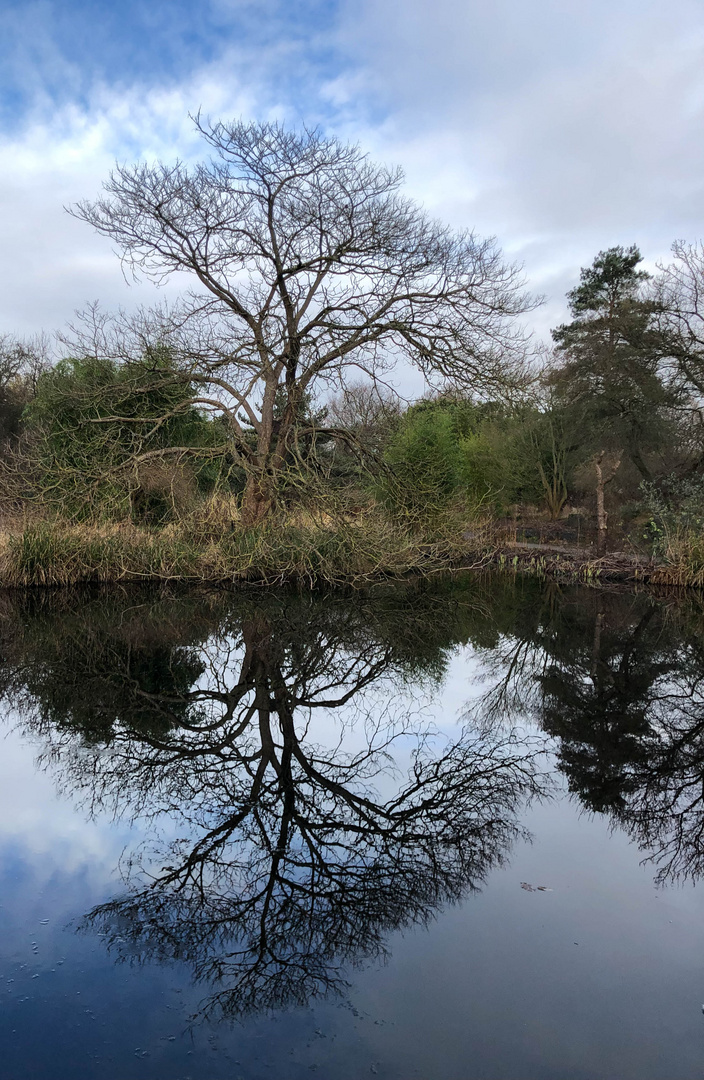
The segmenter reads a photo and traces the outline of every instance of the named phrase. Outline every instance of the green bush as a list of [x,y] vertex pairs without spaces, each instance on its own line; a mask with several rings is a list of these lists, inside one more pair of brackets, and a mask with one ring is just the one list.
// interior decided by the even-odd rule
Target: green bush
[[[160,524],[169,518],[178,499],[187,500],[189,491],[212,489],[220,465],[208,451],[216,450],[223,438],[219,429],[188,402],[194,392],[185,374],[178,370],[167,350],[158,348],[147,351],[139,361],[121,363],[97,357],[66,358],[40,378],[35,398],[25,411],[32,474],[38,501],[59,509],[63,516],[80,520],[132,518],[145,524]],[[180,456],[158,455],[175,447],[186,448]],[[203,450],[202,456],[189,450]]]
[[453,501],[463,500],[469,512],[484,510],[500,514],[505,512],[511,504],[521,499],[525,489],[535,490],[536,482],[530,475],[530,464],[521,441],[521,423],[496,404],[477,405],[460,399],[437,399],[419,403],[408,410],[386,447],[385,458],[390,473],[381,486],[385,501],[409,516],[428,519]]
[[410,517],[429,516],[446,506],[463,484],[464,456],[451,416],[441,409],[409,409],[386,449],[385,458],[389,473],[382,483],[385,500]]
[[483,506],[499,514],[506,512],[509,505],[516,500],[517,491],[516,476],[516,467],[512,452],[513,448],[504,425],[487,423],[461,441],[463,460],[463,480],[470,499],[477,506]]

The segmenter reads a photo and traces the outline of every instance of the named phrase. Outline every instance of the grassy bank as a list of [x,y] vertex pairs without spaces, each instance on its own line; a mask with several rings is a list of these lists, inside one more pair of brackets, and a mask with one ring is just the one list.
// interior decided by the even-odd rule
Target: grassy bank
[[361,585],[379,579],[434,572],[453,567],[480,566],[489,559],[491,545],[463,540],[460,531],[440,528],[421,534],[371,515],[346,522],[295,518],[279,519],[268,525],[245,529],[232,522],[224,529],[184,522],[153,531],[126,524],[99,526],[36,522],[5,530],[0,539],[0,582],[7,587],[52,586],[139,580],[222,583],[247,582],[270,584],[289,582],[311,587],[318,585]]
[[377,580],[493,566],[504,571],[522,571],[566,581],[604,582],[625,581],[700,587],[704,586],[704,562],[693,545],[675,545],[659,563],[631,553],[612,553],[599,560],[588,549],[511,542],[489,523],[469,529],[451,515],[422,530],[400,525],[379,514],[370,513],[343,520],[299,514],[276,518],[269,524],[246,530],[236,521],[186,520],[155,530],[129,524],[81,525],[47,521],[16,522],[0,532],[0,587],[62,586],[134,581],[228,584],[242,581],[268,585],[292,583],[305,587],[328,585],[360,587]]

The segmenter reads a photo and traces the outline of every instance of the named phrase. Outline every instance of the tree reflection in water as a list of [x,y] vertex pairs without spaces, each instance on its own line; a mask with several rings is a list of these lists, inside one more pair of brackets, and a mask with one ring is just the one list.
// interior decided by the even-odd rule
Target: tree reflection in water
[[391,931],[430,919],[436,910],[476,889],[522,831],[516,815],[528,799],[544,791],[540,740],[469,724],[447,740],[432,728],[416,705],[419,695],[434,696],[454,647],[487,634],[486,586],[477,583],[383,591],[373,598],[250,597],[143,601],[112,596],[51,613],[35,602],[5,623],[3,689],[20,707],[23,724],[43,741],[43,760],[57,770],[59,784],[94,813],[108,811],[140,821],[147,840],[127,862],[126,894],[91,911],[85,923],[102,931],[118,956],[140,961],[184,961],[210,989],[203,1014],[230,1016],[307,1001],[343,987],[346,968],[383,955]]
[[623,591],[546,588],[542,604],[527,606],[493,651],[485,653],[485,670],[492,687],[473,709],[497,725],[527,714],[557,742],[557,762],[572,791],[589,811],[605,813],[639,845],[647,860],[657,864],[657,880],[698,879],[704,870],[704,608],[699,597],[669,597],[665,599]]
[[[545,791],[540,738],[517,734],[529,720],[550,741],[571,791],[589,811],[606,814],[658,864],[659,881],[700,877],[704,868],[704,608],[696,597],[661,600],[645,594],[474,578],[437,585],[382,589],[370,597],[319,598],[285,595],[139,599],[113,594],[92,599],[10,600],[0,636],[0,688],[16,707],[62,789],[95,813],[106,811],[140,821],[146,843],[130,857],[125,895],[91,912],[86,923],[103,931],[118,956],[145,961],[183,960],[210,989],[204,1013],[229,1016],[306,1001],[343,987],[346,968],[382,956],[392,930],[429,920],[438,909],[477,888],[521,833],[518,815],[530,798]],[[433,730],[418,703],[436,698],[451,654],[469,642],[481,665],[485,687],[450,740]]]

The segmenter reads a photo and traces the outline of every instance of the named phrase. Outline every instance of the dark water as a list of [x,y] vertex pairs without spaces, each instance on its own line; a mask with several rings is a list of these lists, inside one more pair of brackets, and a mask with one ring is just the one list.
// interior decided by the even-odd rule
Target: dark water
[[704,891],[696,886],[704,867],[704,607],[701,601],[473,578],[331,598],[268,593],[161,596],[129,592],[1,598],[0,687],[4,725],[0,796],[0,1076],[38,1080],[259,1080],[265,1078],[475,1080],[683,1080],[704,1077]]

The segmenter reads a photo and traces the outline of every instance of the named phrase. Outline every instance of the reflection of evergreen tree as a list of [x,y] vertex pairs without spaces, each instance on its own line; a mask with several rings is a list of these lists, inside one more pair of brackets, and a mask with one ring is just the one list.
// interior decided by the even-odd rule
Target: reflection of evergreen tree
[[663,603],[645,595],[602,590],[553,590],[551,602],[530,609],[487,657],[487,668],[494,682],[474,711],[504,723],[527,711],[557,742],[558,765],[568,779],[569,788],[589,810],[607,813],[660,865],[659,877],[700,876],[704,866],[704,614],[697,600]]
[[582,626],[572,619],[572,656],[564,649],[549,659],[539,681],[542,693],[541,720],[546,731],[560,739],[559,761],[569,779],[570,788],[577,793],[589,809],[598,811],[622,807],[632,785],[631,772],[636,762],[647,761],[651,751],[650,713],[657,683],[672,670],[674,657],[663,656],[661,628],[657,624],[655,607],[638,605],[636,611],[628,611],[625,618],[610,620],[599,601],[601,594],[596,594],[596,610],[582,612]]
[[660,877],[699,876],[704,868],[704,655],[699,618],[693,623],[675,610],[643,606],[641,613],[626,626],[610,623],[607,612],[597,611],[592,667],[555,667],[544,689],[544,720],[546,728],[561,739],[561,763],[573,787],[590,809],[606,810],[660,865]]

